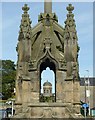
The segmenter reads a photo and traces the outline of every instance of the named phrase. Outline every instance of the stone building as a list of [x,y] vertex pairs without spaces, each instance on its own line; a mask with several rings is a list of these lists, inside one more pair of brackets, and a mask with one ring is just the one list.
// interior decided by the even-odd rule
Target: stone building
[[[88,83],[88,78],[87,77],[85,78],[81,77],[80,80],[80,100],[89,104],[90,102],[90,108],[94,108],[95,106],[95,77],[89,77],[89,85],[86,83]],[[88,98],[87,95],[86,91],[89,90],[90,91],[90,95]],[[85,82],[86,80],[87,82]]]
[[40,102],[55,102],[55,93],[52,93],[52,84],[47,80],[43,85],[43,93],[41,93],[40,100]]
[[48,97],[52,96],[52,85],[49,81],[48,83],[48,79],[47,82],[46,81],[43,85],[43,96],[50,96]]
[[[76,27],[75,21],[74,18],[74,14],[71,12],[75,9],[74,8],[71,3],[68,5],[67,10],[68,12],[67,17],[65,22],[65,26],[61,26],[58,22],[58,18],[56,14],[52,12],[52,3],[50,2],[45,2],[44,5],[44,13],[41,13],[38,17],[38,22],[36,26],[32,27],[31,26],[31,20],[30,20],[28,12],[29,8],[26,3],[22,8],[23,12],[22,17],[19,34],[17,48],[18,58],[17,65],[16,86],[16,101],[15,105],[16,113],[14,117],[21,118],[70,118],[78,117],[79,119],[80,107],[80,90],[79,75],[78,54],[79,49],[78,42]],[[51,71],[52,70],[54,71],[55,77],[55,102],[49,103],[44,103],[40,102],[41,88],[41,75],[42,71],[46,69],[46,67],[49,67]]]

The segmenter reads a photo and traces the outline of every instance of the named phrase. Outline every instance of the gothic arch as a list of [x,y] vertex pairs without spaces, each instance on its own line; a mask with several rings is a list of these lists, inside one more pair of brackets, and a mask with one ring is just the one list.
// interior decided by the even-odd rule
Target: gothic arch
[[37,68],[39,68],[42,63],[45,62],[46,58],[47,59],[51,60],[49,61],[52,62],[56,65],[56,69],[60,68],[59,67],[59,62],[55,59],[54,58],[50,52],[51,51],[47,50],[46,51],[43,56],[38,59],[37,64]]
[[[47,67],[49,67],[51,71],[52,70],[54,72],[55,76],[55,103],[56,101],[56,66],[55,62],[47,57],[41,62],[41,63],[39,67],[39,75],[40,85],[39,83],[40,87],[40,92],[39,90],[41,96],[41,74],[44,69],[45,71]],[[40,102],[40,97],[39,100]]]

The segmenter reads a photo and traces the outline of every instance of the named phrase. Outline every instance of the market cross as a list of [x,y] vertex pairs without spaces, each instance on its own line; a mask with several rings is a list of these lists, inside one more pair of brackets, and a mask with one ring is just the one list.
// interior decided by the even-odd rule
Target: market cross
[[[79,119],[80,107],[80,90],[79,75],[78,54],[79,49],[78,42],[77,34],[76,30],[76,26],[74,18],[74,14],[71,12],[75,9],[74,8],[71,3],[68,5],[67,10],[68,12],[67,17],[65,23],[65,27],[59,25],[57,15],[54,13],[52,13],[52,5],[51,1],[47,2],[48,1],[45,1],[44,6],[44,13],[41,13],[38,17],[38,22],[36,26],[32,27],[31,26],[31,20],[30,20],[28,12],[29,8],[26,3],[22,8],[23,12],[22,17],[19,34],[18,41],[17,49],[18,57],[17,66],[16,87],[16,104],[15,102],[16,115],[13,117],[20,118],[70,118],[78,117]],[[55,93],[54,102],[41,102],[41,75],[42,71],[46,69],[48,67],[54,72],[55,76]]]

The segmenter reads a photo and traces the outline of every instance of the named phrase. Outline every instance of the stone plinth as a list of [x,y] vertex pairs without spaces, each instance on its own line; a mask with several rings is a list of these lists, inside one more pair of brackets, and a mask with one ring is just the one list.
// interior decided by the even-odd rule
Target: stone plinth
[[[68,108],[72,105],[65,103],[29,103],[27,107],[25,105],[25,109],[24,106],[21,111],[21,105],[20,107],[19,105],[20,108],[18,108],[18,113],[17,112],[18,118],[74,118],[75,116],[73,112]],[[13,117],[17,117],[16,115]],[[16,105],[17,107],[18,107],[18,105]],[[22,113],[23,110],[23,115]]]

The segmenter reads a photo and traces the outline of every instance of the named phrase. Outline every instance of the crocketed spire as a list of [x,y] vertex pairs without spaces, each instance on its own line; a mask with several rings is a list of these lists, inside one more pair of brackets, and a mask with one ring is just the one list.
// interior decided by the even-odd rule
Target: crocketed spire
[[30,39],[31,29],[31,23],[28,12],[29,8],[26,3],[23,8],[22,6],[22,10],[25,12],[22,14],[22,18],[20,28],[19,36],[19,40],[28,39]]
[[74,6],[73,8],[72,4],[69,4],[67,8],[66,8],[68,12],[66,21],[65,22],[65,28],[64,35],[64,39],[65,43],[64,41],[65,47],[65,52],[66,50],[65,55],[65,57],[67,61],[76,61],[78,56],[79,47],[77,41],[78,40],[77,35],[76,26],[74,18],[74,14],[71,12],[74,10]]
[[77,39],[76,31],[76,27],[74,18],[74,14],[71,12],[74,10],[74,6],[73,8],[72,4],[69,4],[67,8],[66,8],[68,12],[66,21],[65,22],[65,39]]

